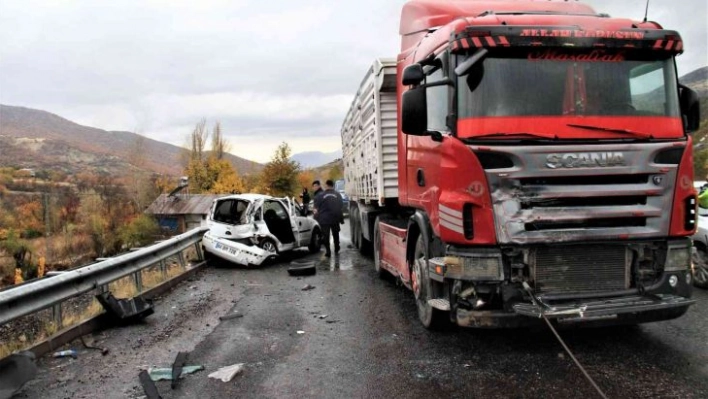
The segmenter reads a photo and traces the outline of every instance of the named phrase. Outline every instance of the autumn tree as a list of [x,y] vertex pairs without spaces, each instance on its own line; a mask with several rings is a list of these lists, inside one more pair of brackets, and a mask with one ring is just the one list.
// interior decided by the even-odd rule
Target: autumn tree
[[270,162],[266,164],[261,176],[261,183],[265,186],[268,193],[274,196],[290,196],[295,194],[299,191],[297,186],[298,182],[297,178],[300,170],[299,163],[290,159],[291,153],[291,148],[287,143],[283,142],[276,150]]
[[308,170],[303,170],[298,173],[297,181],[298,183],[298,190],[301,190],[303,188],[308,188],[308,190],[315,178],[314,172],[310,169],[306,169]]
[[343,173],[342,168],[339,162],[336,162],[329,170],[327,177],[329,180],[336,181],[338,180],[343,179]]
[[[243,192],[246,188],[244,182],[239,176],[237,171],[225,157],[230,149],[230,145],[224,137],[220,123],[216,122],[210,134],[206,127],[206,121],[202,120],[195,127],[188,139],[189,145],[186,168],[186,172],[192,192],[203,193],[222,193]],[[209,140],[211,145],[209,152],[204,151]]]

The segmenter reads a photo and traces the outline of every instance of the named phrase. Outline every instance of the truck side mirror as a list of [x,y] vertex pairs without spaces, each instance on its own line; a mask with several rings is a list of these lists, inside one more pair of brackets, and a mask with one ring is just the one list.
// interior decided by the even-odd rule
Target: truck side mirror
[[426,86],[419,86],[406,91],[402,96],[402,129],[403,133],[411,135],[422,136],[428,135],[427,124],[427,111]]
[[688,133],[698,130],[700,123],[700,107],[698,95],[695,91],[683,85],[679,85],[680,103],[681,112],[684,123],[684,130]]
[[416,63],[408,66],[403,70],[402,84],[406,86],[417,85],[421,83],[425,78],[425,76],[422,65]]

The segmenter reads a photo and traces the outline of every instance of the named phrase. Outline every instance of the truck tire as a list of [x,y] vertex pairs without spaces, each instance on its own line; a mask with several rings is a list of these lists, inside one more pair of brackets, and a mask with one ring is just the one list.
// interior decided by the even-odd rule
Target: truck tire
[[360,231],[360,216],[358,207],[353,207],[350,216],[350,224],[351,240],[352,244],[356,249],[360,249],[361,232]]
[[411,266],[411,284],[414,294],[419,318],[424,327],[431,330],[443,330],[449,328],[451,324],[450,322],[449,313],[432,307],[428,302],[432,298],[433,286],[433,282],[429,277],[429,273],[427,265],[427,250],[425,241],[421,233],[417,239],[414,254],[413,263]]
[[381,246],[380,227],[381,219],[377,216],[374,227],[373,248],[373,252],[374,268],[376,272],[380,278],[387,278],[389,274],[386,269],[381,266]]
[[704,245],[695,245],[697,246],[693,249],[692,260],[693,267],[692,268],[693,285],[699,288],[708,289],[708,254]]

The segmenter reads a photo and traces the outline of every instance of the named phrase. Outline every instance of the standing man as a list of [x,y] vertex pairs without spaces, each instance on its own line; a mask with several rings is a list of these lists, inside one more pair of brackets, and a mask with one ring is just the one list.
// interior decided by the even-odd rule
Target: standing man
[[327,257],[331,257],[330,242],[330,232],[332,233],[334,244],[334,252],[338,255],[340,248],[339,234],[340,228],[340,223],[343,223],[343,215],[342,210],[343,204],[341,195],[334,189],[334,184],[332,180],[326,180],[326,190],[319,195],[315,195],[315,206],[317,219],[322,229],[324,243]]

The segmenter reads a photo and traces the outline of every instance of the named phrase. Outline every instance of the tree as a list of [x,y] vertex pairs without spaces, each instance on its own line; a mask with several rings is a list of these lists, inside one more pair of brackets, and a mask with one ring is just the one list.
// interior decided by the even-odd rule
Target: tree
[[694,176],[696,180],[703,180],[707,179],[708,171],[708,149],[695,150],[693,159],[694,165]]
[[303,188],[309,188],[312,184],[312,183],[315,179],[314,172],[310,169],[299,172],[297,179],[298,183],[298,189],[300,190]]
[[230,144],[227,142],[223,136],[220,123],[217,121],[214,126],[212,133],[211,149],[211,153],[210,155],[218,160],[223,160],[225,153],[229,152],[230,148]]
[[333,181],[337,181],[338,180],[343,179],[343,172],[341,166],[339,162],[336,162],[329,170],[328,175],[328,179]]
[[227,160],[222,159],[220,160],[211,158],[209,161],[209,169],[215,171],[216,177],[214,184],[210,187],[209,192],[216,194],[221,194],[232,193],[230,194],[243,193],[245,190],[245,185],[235,169]]
[[297,184],[297,179],[300,168],[299,163],[290,159],[291,150],[288,144],[283,142],[276,150],[271,161],[263,169],[261,181],[268,193],[274,196],[290,196],[298,193]]

